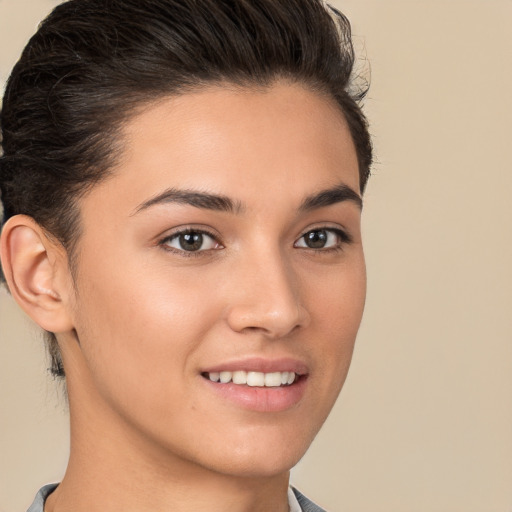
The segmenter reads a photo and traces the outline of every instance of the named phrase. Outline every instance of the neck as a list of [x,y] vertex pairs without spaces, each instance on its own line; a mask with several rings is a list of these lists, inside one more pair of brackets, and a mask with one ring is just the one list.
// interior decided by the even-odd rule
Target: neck
[[186,478],[182,475],[169,471],[166,475],[156,472],[137,471],[134,467],[122,467],[104,460],[98,461],[94,469],[81,464],[76,458],[70,461],[65,477],[55,492],[50,495],[45,506],[45,512],[96,512],[117,512],[121,510],[128,512],[147,512],[171,510],[177,512],[265,512],[271,510],[278,512],[288,512],[287,487],[289,482],[287,478],[263,481],[249,478],[237,480],[219,475],[200,478]]
[[83,379],[79,389],[68,379],[68,389],[70,401],[71,443],[70,459],[66,473],[59,487],[48,497],[44,512],[117,512],[121,510],[128,512],[170,511],[177,512],[263,512],[270,510],[277,512],[289,512],[287,495],[289,472],[266,476],[247,474],[243,476],[221,473],[182,458],[145,437],[116,414],[101,400],[91,400],[86,394]]

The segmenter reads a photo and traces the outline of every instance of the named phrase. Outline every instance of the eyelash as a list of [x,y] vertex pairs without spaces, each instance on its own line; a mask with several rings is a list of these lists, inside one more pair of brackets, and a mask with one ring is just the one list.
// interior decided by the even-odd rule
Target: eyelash
[[197,234],[206,235],[216,241],[222,248],[222,244],[217,240],[217,236],[211,232],[203,228],[187,228],[175,232],[169,235],[164,238],[158,243],[163,249],[172,253],[177,254],[184,257],[201,257],[211,250],[215,250],[216,249],[205,250],[191,251],[187,251],[180,249],[173,248],[166,244],[183,235],[192,234]]
[[[203,228],[187,228],[170,234],[157,243],[165,250],[177,254],[184,257],[202,257],[211,250],[218,250],[216,249],[210,249],[193,251],[189,251],[173,248],[166,244],[172,241],[183,235],[192,234],[197,234],[206,235],[214,240],[219,244],[219,248],[223,248],[222,244],[217,240],[217,236],[211,232]],[[335,234],[338,238],[339,242],[333,247],[315,249],[306,247],[299,248],[305,248],[314,253],[319,254],[338,252],[342,251],[345,245],[351,244],[353,240],[350,234],[345,231],[338,228],[330,227],[316,227],[305,232],[300,236],[294,244],[298,241],[302,239],[308,234],[313,232],[322,231]]]
[[323,226],[319,227],[316,227],[312,229],[309,229],[301,235],[297,241],[303,239],[307,234],[320,231],[324,231],[328,233],[333,233],[338,239],[337,243],[333,247],[321,248],[316,249],[308,247],[300,247],[307,249],[315,254],[336,253],[344,250],[344,246],[351,244],[353,240],[352,236],[347,232],[341,229],[327,226]]

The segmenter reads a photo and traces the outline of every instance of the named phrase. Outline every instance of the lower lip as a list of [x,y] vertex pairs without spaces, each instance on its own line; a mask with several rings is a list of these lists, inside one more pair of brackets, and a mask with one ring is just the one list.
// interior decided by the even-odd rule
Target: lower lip
[[224,384],[212,381],[203,377],[204,382],[215,392],[225,399],[245,409],[261,412],[277,412],[284,411],[293,407],[299,403],[304,394],[306,388],[307,376],[301,376],[296,382],[291,385],[276,387],[253,387],[245,385],[239,385],[231,383]]

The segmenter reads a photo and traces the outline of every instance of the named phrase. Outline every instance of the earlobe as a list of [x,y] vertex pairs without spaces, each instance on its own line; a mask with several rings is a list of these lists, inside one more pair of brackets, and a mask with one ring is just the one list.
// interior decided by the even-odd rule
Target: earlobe
[[73,328],[68,310],[69,304],[67,300],[68,293],[61,275],[68,272],[66,258],[61,257],[63,249],[48,239],[43,229],[30,217],[23,215],[16,215],[8,220],[3,228],[0,242],[0,255],[2,266],[11,294],[26,313],[39,325],[44,329],[54,333],[67,331]]

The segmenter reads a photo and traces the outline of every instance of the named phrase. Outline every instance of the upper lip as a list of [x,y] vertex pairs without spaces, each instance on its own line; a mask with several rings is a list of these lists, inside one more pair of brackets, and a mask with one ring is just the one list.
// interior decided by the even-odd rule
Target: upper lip
[[303,362],[297,359],[287,357],[285,358],[272,359],[259,357],[252,357],[243,359],[226,361],[204,369],[201,371],[204,373],[215,373],[223,371],[239,371],[268,373],[279,372],[293,372],[299,375],[304,375],[309,373],[308,366]]

